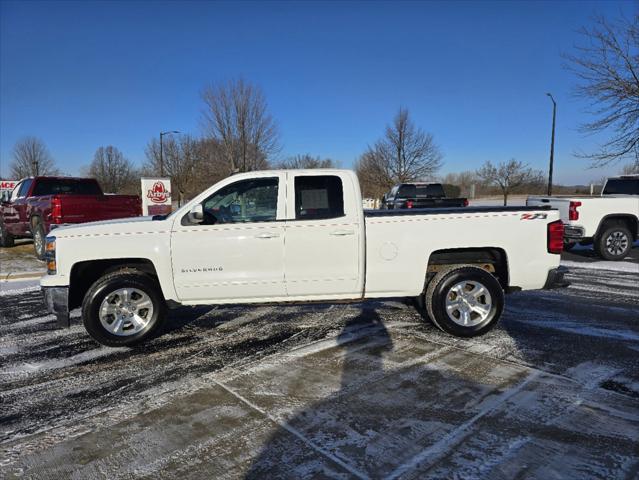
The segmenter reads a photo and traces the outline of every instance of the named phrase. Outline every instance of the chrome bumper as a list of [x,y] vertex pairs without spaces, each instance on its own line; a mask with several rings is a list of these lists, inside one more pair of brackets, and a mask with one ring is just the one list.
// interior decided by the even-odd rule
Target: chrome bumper
[[564,238],[577,241],[583,239],[585,236],[585,230],[583,227],[568,225],[564,224]]

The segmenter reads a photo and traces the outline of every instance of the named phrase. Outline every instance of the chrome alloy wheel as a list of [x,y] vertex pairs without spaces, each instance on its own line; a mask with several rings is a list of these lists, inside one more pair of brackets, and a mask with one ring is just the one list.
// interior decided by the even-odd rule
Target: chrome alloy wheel
[[446,297],[445,309],[450,319],[457,324],[465,327],[478,325],[487,319],[492,309],[492,298],[487,288],[479,282],[472,280],[466,280],[453,285],[450,289]]
[[150,297],[141,290],[133,288],[122,288],[114,291],[105,297],[100,306],[99,315],[100,321],[102,325],[109,333],[120,336],[128,336],[133,335],[141,331],[147,327],[153,315],[153,303]]
[[40,230],[36,230],[35,234],[34,235],[34,246],[36,251],[40,256],[40,252],[44,252],[44,239],[42,234]]
[[620,255],[627,250],[629,243],[629,239],[625,232],[621,231],[613,231],[606,239],[606,250],[612,255],[616,256]]

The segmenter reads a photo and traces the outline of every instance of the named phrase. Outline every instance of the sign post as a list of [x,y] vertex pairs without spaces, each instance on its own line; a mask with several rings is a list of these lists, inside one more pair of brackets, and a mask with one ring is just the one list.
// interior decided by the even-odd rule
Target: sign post
[[170,214],[172,210],[171,187],[170,179],[166,178],[146,177],[141,178],[142,203],[143,215],[149,216],[158,215],[166,215]]

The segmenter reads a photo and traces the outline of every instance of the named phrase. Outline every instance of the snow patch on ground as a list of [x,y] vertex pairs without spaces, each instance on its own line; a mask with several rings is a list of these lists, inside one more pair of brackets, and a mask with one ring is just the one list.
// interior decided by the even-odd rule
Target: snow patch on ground
[[0,296],[16,295],[20,295],[40,290],[39,280],[24,280],[26,281],[4,282],[0,282]]
[[628,262],[601,261],[590,263],[584,263],[565,260],[561,260],[561,265],[570,268],[574,268],[594,270],[607,270],[624,272],[635,273],[639,274],[639,264]]

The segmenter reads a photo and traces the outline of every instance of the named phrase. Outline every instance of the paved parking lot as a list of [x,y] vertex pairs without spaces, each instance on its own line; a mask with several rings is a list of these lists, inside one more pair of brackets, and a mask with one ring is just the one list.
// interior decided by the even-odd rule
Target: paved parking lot
[[36,287],[0,292],[0,405],[0,476],[8,478],[343,478],[638,478],[639,466],[639,267],[602,270],[582,253],[584,268],[571,266],[570,288],[558,291],[526,292],[509,296],[501,326],[480,339],[460,340],[441,333],[423,320],[408,302],[382,301],[350,305],[250,306],[183,308],[173,312],[166,333],[134,350],[101,348],[86,336],[76,312],[71,330],[56,330],[53,317],[45,314]]

